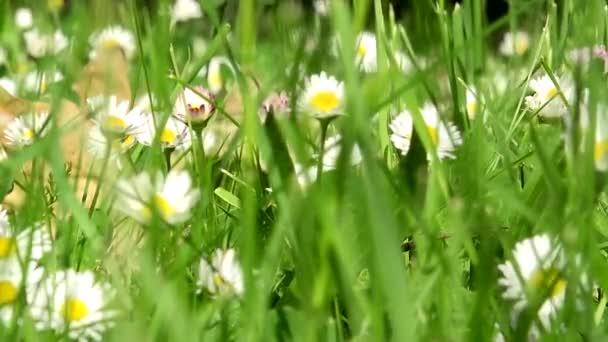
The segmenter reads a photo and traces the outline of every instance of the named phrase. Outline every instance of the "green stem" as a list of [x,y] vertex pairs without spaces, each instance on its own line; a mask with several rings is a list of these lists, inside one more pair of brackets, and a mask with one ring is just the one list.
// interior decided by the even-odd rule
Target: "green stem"
[[332,121],[332,118],[323,118],[319,120],[321,128],[321,136],[318,161],[317,162],[317,169],[316,178],[318,182],[320,182],[323,169],[323,161],[325,152],[325,148],[324,144],[326,139],[328,127],[330,122]]

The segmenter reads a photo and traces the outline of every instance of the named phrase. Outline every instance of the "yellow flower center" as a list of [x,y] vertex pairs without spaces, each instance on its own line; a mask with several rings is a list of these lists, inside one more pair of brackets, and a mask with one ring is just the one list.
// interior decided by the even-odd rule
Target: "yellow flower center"
[[116,48],[120,48],[121,46],[120,42],[116,39],[112,38],[110,38],[105,40],[101,43],[101,47],[104,49],[108,50]]
[[467,110],[469,114],[474,114],[477,112],[478,106],[477,101],[474,100],[467,103]]
[[14,252],[16,247],[15,240],[14,238],[6,237],[0,237],[0,258],[5,258],[9,256]]
[[156,194],[155,194],[153,198],[153,203],[155,207],[162,216],[163,218],[167,219],[171,217],[176,211],[175,207],[172,206],[162,195]]
[[22,75],[27,73],[29,69],[29,65],[25,62],[18,62],[16,65],[16,73]]
[[163,143],[169,145],[174,145],[177,137],[175,133],[171,130],[165,128],[162,132],[160,139],[161,143]]
[[222,86],[223,82],[223,80],[220,72],[212,72],[214,73],[210,73],[208,81],[210,85],[210,86],[218,88]]
[[0,305],[4,305],[7,304],[12,303],[16,300],[18,292],[18,290],[11,282],[7,281],[0,281]]
[[128,147],[132,146],[135,142],[135,140],[134,136],[130,135],[127,135],[123,137],[121,141],[121,146],[124,147]]
[[547,98],[551,99],[551,98],[555,97],[558,93],[559,92],[557,88],[555,87],[551,87],[547,92]]
[[324,112],[329,112],[337,108],[340,104],[340,100],[337,95],[333,92],[329,91],[321,91],[313,96],[311,102],[312,106],[316,109],[320,110]]
[[527,40],[523,39],[516,39],[515,46],[515,50],[516,54],[521,56],[522,55],[528,50],[529,46],[529,44]]
[[104,125],[106,129],[106,130],[113,131],[121,131],[125,130],[128,126],[127,122],[122,118],[116,115],[110,114],[112,115],[107,115],[104,121]]
[[595,143],[594,155],[595,161],[599,161],[605,157],[608,152],[608,139],[605,139]]
[[23,132],[23,136],[25,140],[29,141],[33,139],[35,134],[33,130],[31,129],[25,129]]
[[438,134],[436,128],[429,126],[427,126],[427,130],[429,135],[431,139],[432,144],[436,146],[438,143]]
[[561,275],[559,270],[553,267],[546,269],[540,269],[533,272],[531,276],[530,281],[531,285],[534,290],[544,290],[549,289],[549,297],[555,297],[561,294],[566,289],[567,282]]
[[81,320],[89,315],[89,310],[86,303],[76,298],[68,298],[60,310],[61,315],[66,321],[71,322],[76,322]]
[[222,277],[218,274],[215,274],[213,278],[214,282],[216,286],[222,286],[225,282]]
[[366,55],[367,51],[367,49],[363,44],[359,44],[358,51],[357,49],[357,54],[362,57]]

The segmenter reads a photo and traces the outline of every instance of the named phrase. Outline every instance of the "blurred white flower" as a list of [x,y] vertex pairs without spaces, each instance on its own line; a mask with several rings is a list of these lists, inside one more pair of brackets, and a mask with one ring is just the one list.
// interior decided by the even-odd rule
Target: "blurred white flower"
[[28,113],[15,118],[9,122],[4,130],[4,135],[6,142],[6,146],[10,149],[18,149],[31,144],[37,139],[45,136],[48,131],[49,124],[47,122],[49,118],[49,114],[45,112],[41,113]]
[[177,224],[182,223],[189,219],[191,215],[191,210],[198,200],[200,193],[198,189],[193,189],[189,172],[172,169],[165,177],[159,173],[153,181],[149,174],[144,172],[128,179],[123,179],[119,180],[117,186],[118,192],[118,200],[120,204],[116,207],[125,214],[143,224],[150,223],[155,214],[170,224]]
[[[333,136],[326,139],[324,143],[323,166],[323,171],[326,171],[334,169],[337,167],[339,157],[340,157],[342,139],[341,135],[338,134]],[[350,161],[351,165],[359,165],[362,161],[362,157],[359,145],[353,145],[350,157]]]
[[408,110],[400,113],[390,122],[389,127],[391,131],[390,139],[396,149],[400,151],[401,154],[405,156],[409,151],[411,144],[412,135],[413,131],[413,121],[411,115]]
[[518,242],[514,248],[512,259],[498,266],[502,276],[498,281],[500,285],[504,287],[503,298],[514,301],[514,312],[518,314],[527,307],[533,296],[540,296],[545,299],[537,313],[540,321],[544,328],[548,328],[553,317],[563,305],[567,284],[564,274],[564,260],[560,246],[554,243],[548,235],[538,235],[531,238]]
[[37,28],[35,28],[24,33],[23,35],[28,53],[35,58],[40,58],[49,55],[53,55],[57,54],[63,50],[68,46],[68,41],[64,34],[59,29],[52,34],[39,32]]
[[244,293],[244,282],[241,267],[236,257],[234,249],[228,249],[226,250],[217,250],[213,253],[210,264],[205,258],[201,258],[198,271],[197,286],[198,293],[205,289],[214,295],[227,296],[235,295],[240,296]]
[[[14,308],[20,296],[22,289],[25,289],[26,293],[40,280],[43,271],[31,263],[26,263],[27,267],[23,268],[18,258],[15,256],[8,258],[0,258],[0,325],[8,325],[12,323],[13,319]],[[22,284],[26,280],[28,284]]]
[[61,81],[63,79],[63,75],[58,71],[57,71],[51,73],[47,72],[48,73],[43,72],[33,71],[26,74],[23,80],[23,88],[27,91],[34,92],[38,92],[42,94],[46,92],[50,84]]
[[507,32],[504,34],[503,39],[499,47],[499,51],[502,55],[510,57],[515,55],[520,56],[524,55],[528,51],[530,44],[530,39],[529,35],[525,32],[521,31],[513,32]]
[[[537,115],[547,118],[552,118],[561,117],[566,113],[567,107],[562,100],[559,95],[560,90],[548,75],[544,75],[531,80],[530,79],[529,86],[534,92],[534,94],[525,98],[527,107],[532,111],[540,111]],[[572,96],[572,89],[569,80],[561,80],[557,75],[556,77],[556,81],[565,97],[568,99]]]
[[27,29],[31,27],[33,22],[33,18],[31,10],[28,8],[18,8],[15,13],[15,22],[18,28],[23,29]]
[[80,272],[71,269],[46,275],[35,289],[27,293],[29,310],[35,323],[35,327],[40,330],[51,329],[58,333],[66,333],[72,339],[85,342],[92,340],[99,341],[103,340],[103,333],[113,326],[118,311],[110,309],[109,304],[114,297],[115,292],[108,283],[95,282],[93,273],[89,271],[85,272]]
[[195,87],[185,89],[177,98],[174,106],[173,113],[174,116],[185,121],[198,122],[203,122],[209,119],[215,111],[214,96],[209,90],[201,86],[193,86]]
[[474,120],[479,110],[480,105],[482,102],[480,98],[480,96],[477,92],[476,89],[467,87],[466,90],[466,108],[469,119]]
[[17,86],[15,82],[11,79],[7,77],[3,77],[1,78],[0,79],[0,87],[7,91],[10,95],[15,96],[17,95]]
[[413,66],[413,64],[410,58],[404,53],[400,51],[396,51],[394,54],[394,57],[397,65],[404,73],[408,73],[412,70]]
[[215,94],[219,93],[225,86],[224,81],[222,74],[222,66],[226,66],[233,74],[235,73],[234,68],[231,63],[229,59],[223,56],[216,56],[211,59],[208,66],[207,71],[207,83],[210,91]]
[[10,225],[6,211],[0,206],[0,261],[9,259],[18,256],[22,261],[36,262],[42,258],[44,254],[50,251],[52,247],[52,242],[48,227],[42,223],[38,223],[20,232],[16,232]]
[[375,72],[377,69],[377,62],[376,37],[373,33],[367,32],[363,32],[358,35],[357,40],[356,60],[356,64],[365,72]]
[[596,130],[595,138],[594,157],[596,169],[603,172],[608,171],[608,114],[605,107],[601,106],[602,111],[598,111],[597,115]]
[[100,160],[106,160],[113,162],[120,162],[120,156],[126,152],[137,143],[134,133],[127,132],[123,134],[113,134],[106,132],[96,123],[89,131],[88,134],[87,146],[88,150],[95,159]]
[[130,108],[130,103],[127,101],[121,101],[115,96],[97,96],[87,99],[87,103],[94,116],[94,121],[97,123],[104,133],[120,135],[134,135],[141,127],[143,123],[141,114],[138,107]]
[[320,119],[334,117],[343,114],[344,102],[344,85],[332,76],[328,76],[324,71],[319,74],[313,75],[307,79],[299,104],[300,110]]
[[442,121],[437,110],[434,105],[427,103],[421,108],[421,114],[423,119],[432,143],[435,148],[439,159],[454,159],[456,150],[462,143],[462,137],[460,132],[456,126],[452,123]]
[[330,7],[330,1],[328,0],[314,0],[313,4],[315,12],[320,16],[328,16],[331,5]]
[[120,26],[111,26],[95,34],[90,38],[90,42],[93,48],[89,56],[93,60],[96,56],[98,51],[120,48],[128,59],[133,58],[136,50],[135,39],[132,33],[128,30]]
[[[180,145],[184,144],[185,141],[190,132],[189,127],[181,121],[171,116],[170,116],[161,130],[160,137],[160,143],[162,148],[175,148]],[[155,119],[153,115],[148,114],[144,116],[145,118],[145,122],[142,129],[137,133],[137,140],[144,145],[151,146],[157,133],[156,125],[160,125],[161,118],[157,116],[155,124]]]
[[200,5],[197,0],[176,0],[172,8],[171,12],[172,22],[176,23],[182,21],[187,21],[192,19],[201,18],[202,16]]

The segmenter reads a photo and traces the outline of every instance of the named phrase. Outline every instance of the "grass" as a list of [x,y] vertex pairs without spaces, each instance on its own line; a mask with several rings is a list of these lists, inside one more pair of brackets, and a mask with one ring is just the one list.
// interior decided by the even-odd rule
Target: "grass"
[[[575,131],[570,149],[563,139],[567,126],[564,119],[545,120],[525,108],[531,77],[547,73],[555,83],[558,76],[574,75],[577,89],[589,89],[591,106],[605,103],[605,77],[601,60],[595,58],[583,69],[567,60],[568,50],[606,43],[606,4],[599,0],[511,1],[509,13],[492,23],[483,14],[493,1],[470,0],[454,7],[444,0],[412,2],[410,10],[399,17],[385,1],[332,1],[329,17],[317,16],[289,1],[200,1],[205,17],[171,27],[170,2],[160,1],[149,8],[134,0],[108,3],[103,1],[73,2],[52,12],[44,2],[33,6],[34,25],[46,30],[62,28],[71,47],[52,57],[28,58],[19,31],[13,23],[14,10],[24,3],[7,1],[1,5],[0,46],[8,51],[8,61],[1,70],[7,77],[18,77],[19,69],[61,71],[65,78],[44,92],[20,92],[24,100],[48,102],[53,116],[60,116],[63,101],[81,101],[71,87],[81,79],[89,50],[89,35],[111,23],[126,26],[136,35],[136,53],[127,70],[131,101],[147,94],[157,100],[157,119],[166,121],[180,90],[207,82],[198,72],[215,56],[224,54],[237,67],[234,75],[226,74],[225,90],[216,97],[217,110],[205,131],[222,119],[237,133],[223,138],[223,154],[209,153],[194,143],[185,162],[170,165],[188,170],[201,195],[187,223],[170,226],[159,220],[144,227],[116,211],[115,179],[145,170],[166,173],[168,168],[158,135],[152,148],[138,146],[123,155],[123,169],[116,170],[107,164],[86,197],[96,197],[94,207],[84,205],[73,184],[82,159],[68,159],[60,147],[64,132],[54,124],[43,140],[16,152],[0,163],[0,192],[13,182],[28,195],[25,203],[11,210],[11,222],[19,230],[43,220],[55,231],[52,251],[40,262],[47,271],[71,268],[94,271],[97,279],[110,282],[117,294],[111,304],[120,314],[103,340],[228,340],[475,341],[492,340],[499,330],[508,340],[526,340],[527,328],[538,323],[533,305],[525,313],[512,318],[513,303],[502,298],[498,266],[510,258],[516,242],[543,232],[560,240],[570,267],[561,271],[569,282],[564,304],[551,327],[542,333],[542,340],[602,340],[608,337],[604,314],[606,298],[593,298],[594,289],[608,287],[607,255],[608,219],[605,174],[594,169],[594,135]],[[304,189],[296,183],[295,162],[313,166],[321,137],[320,123],[297,110],[305,76],[325,71],[344,81],[346,97],[344,115],[329,123],[328,134],[342,133],[343,141],[337,167]],[[196,293],[196,270],[201,257],[210,257],[215,249],[234,247],[244,275],[245,291],[242,297],[225,298]],[[419,109],[426,101],[439,106],[442,119],[456,122],[464,141],[453,159],[439,160]],[[66,334],[35,330],[24,295],[16,304],[23,319],[0,326],[0,340],[65,340]],[[337,56],[332,53],[335,36],[343,46],[355,46],[357,34],[364,29],[377,34],[378,71],[363,74],[355,63],[355,50],[343,48]],[[409,153],[404,157],[392,146],[388,124],[398,110],[410,109],[416,132]],[[259,120],[257,113],[261,102],[275,89],[289,93],[291,116]],[[503,32],[529,31],[532,42],[526,55],[506,58],[496,52]],[[482,102],[474,120],[466,113],[466,86],[476,89]],[[393,56],[400,50],[412,59],[412,71],[401,73]],[[362,163],[352,167],[348,158],[355,145],[361,150]],[[194,38],[204,38],[208,44],[202,53],[193,50]],[[598,111],[590,110],[591,128],[601,124]],[[497,76],[507,79],[504,91],[497,89]],[[0,108],[15,111],[9,100],[2,100]],[[576,103],[569,103],[570,112],[579,114]]]

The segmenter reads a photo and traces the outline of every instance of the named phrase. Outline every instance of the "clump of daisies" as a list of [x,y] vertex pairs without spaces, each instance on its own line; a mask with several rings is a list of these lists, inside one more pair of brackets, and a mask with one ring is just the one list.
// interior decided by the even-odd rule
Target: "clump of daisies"
[[323,119],[335,117],[344,114],[344,87],[343,83],[332,76],[328,76],[324,71],[317,75],[313,75],[306,80],[304,89],[299,102],[299,109],[304,112],[309,114],[319,119]]
[[49,119],[49,115],[47,112],[35,113],[31,112],[12,119],[6,126],[3,133],[5,145],[8,149],[15,150],[31,145],[38,139],[42,138],[48,133],[50,124]]
[[94,340],[98,341],[102,340],[104,332],[113,326],[117,311],[110,309],[110,304],[115,294],[111,286],[107,283],[96,281],[93,273],[89,271],[81,272],[69,269],[47,274],[33,290],[28,292],[28,304],[31,315],[37,329],[42,330],[54,330],[57,334],[66,333],[72,339],[82,341]]
[[192,181],[188,172],[173,169],[165,176],[159,173],[153,179],[148,172],[143,172],[132,177],[119,180],[117,184],[119,206],[116,208],[142,224],[149,224],[157,216],[169,224],[181,224],[190,218],[192,209],[199,199],[200,191],[192,187]]
[[504,35],[499,47],[499,52],[504,56],[510,57],[513,56],[523,56],[528,50],[530,46],[530,38],[527,32],[521,31],[514,32],[506,32]]
[[210,294],[220,296],[242,296],[244,292],[244,283],[242,270],[240,264],[237,260],[235,250],[231,249],[224,250],[218,249],[212,255],[210,260],[203,258],[200,261],[197,274],[197,292],[200,293],[204,290],[208,291]]
[[[427,102],[420,110],[425,126],[430,137],[432,146],[435,150],[439,159],[453,159],[456,157],[455,153],[457,149],[462,143],[462,137],[460,132],[456,126],[451,122],[442,120],[436,108],[431,104]],[[406,110],[397,115],[389,124],[391,134],[390,138],[393,145],[402,155],[406,155],[409,151],[413,132],[413,119],[411,113]]]
[[533,79],[529,83],[529,87],[533,90],[533,94],[525,98],[528,109],[534,112],[538,111],[538,115],[544,118],[558,118],[563,116],[567,110],[567,104],[564,102],[563,98],[570,100],[572,93],[572,86],[570,81],[566,78],[562,79],[556,76],[556,83],[547,74]]
[[545,329],[549,328],[553,319],[563,305],[568,282],[564,275],[565,261],[561,247],[549,235],[538,235],[531,238],[518,242],[513,251],[511,259],[497,267],[503,275],[499,280],[499,284],[504,287],[503,298],[513,302],[514,317],[518,316],[523,310],[529,309],[532,300],[538,299],[542,301],[537,312],[538,320]]
[[135,39],[132,33],[128,30],[120,26],[110,26],[95,34],[90,39],[90,41],[92,48],[89,58],[94,59],[99,51],[114,49],[118,48],[123,52],[127,59],[133,58],[136,50]]

